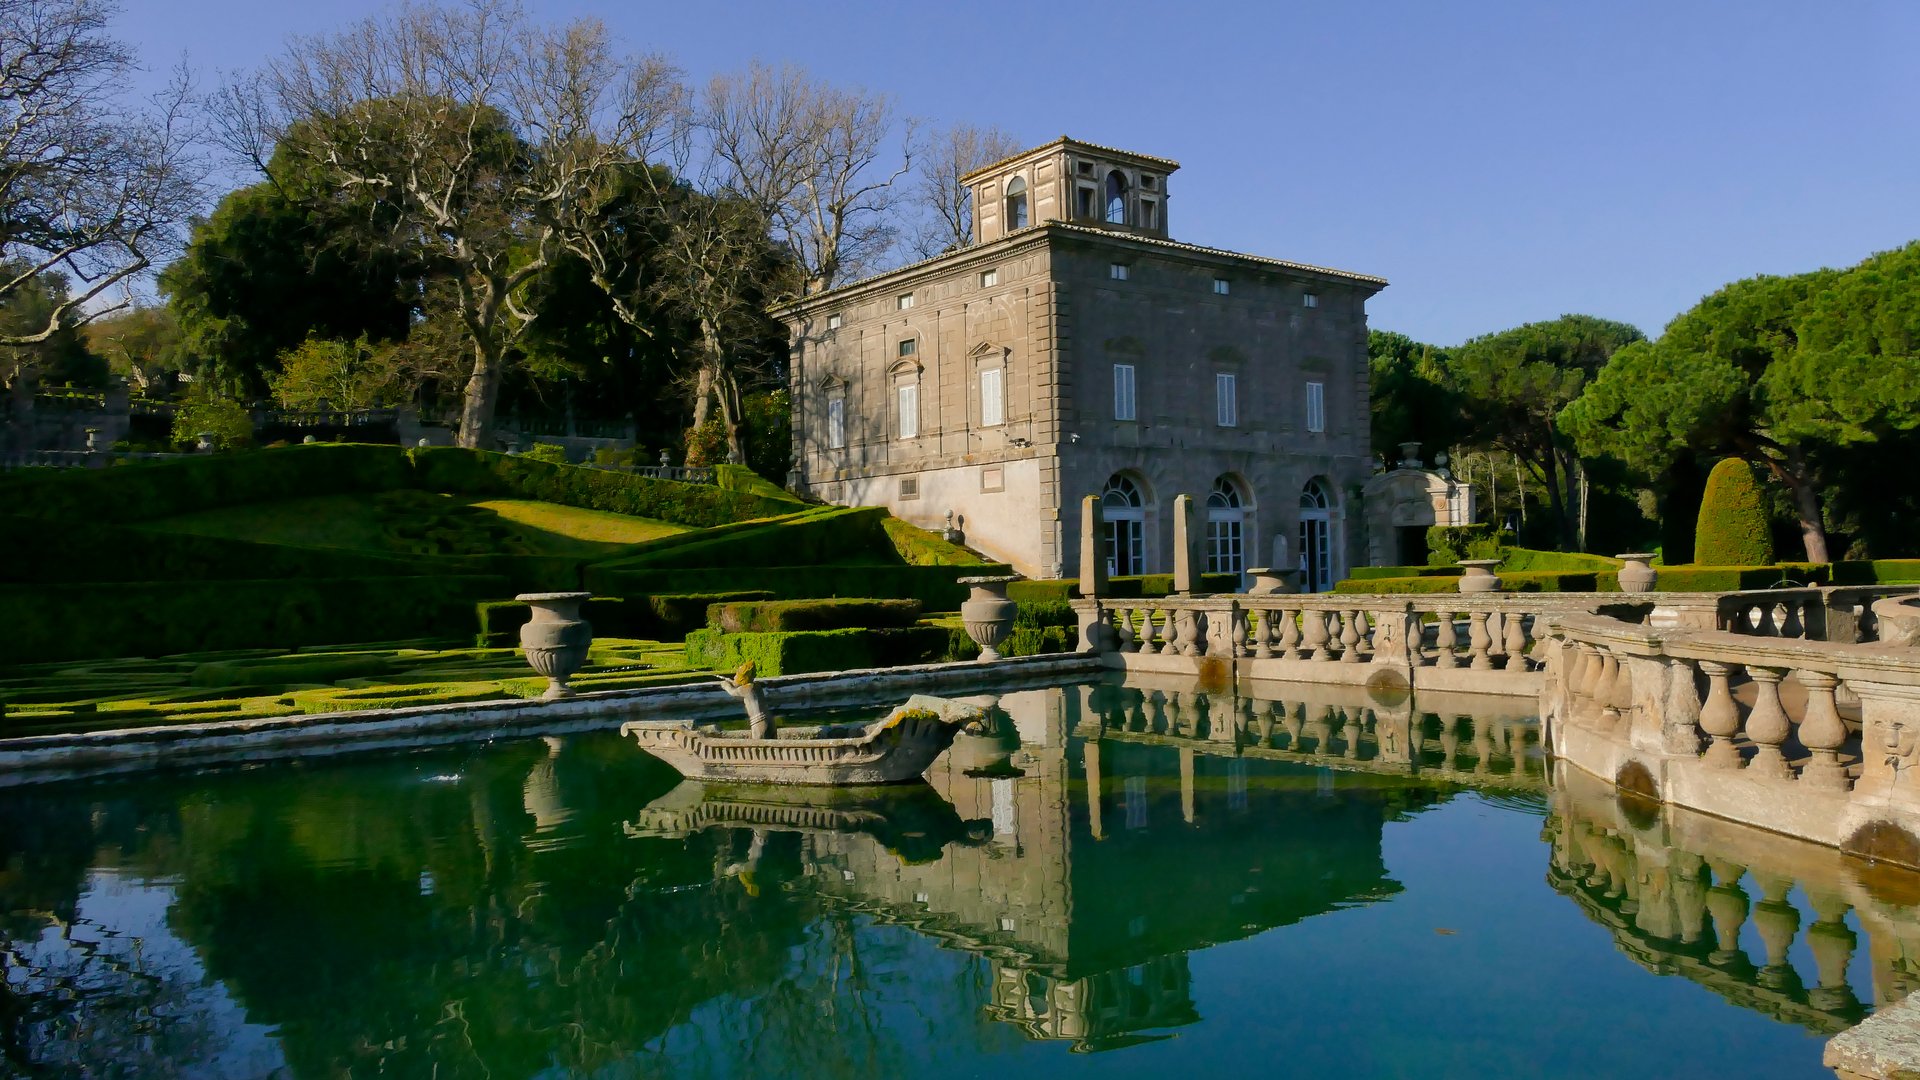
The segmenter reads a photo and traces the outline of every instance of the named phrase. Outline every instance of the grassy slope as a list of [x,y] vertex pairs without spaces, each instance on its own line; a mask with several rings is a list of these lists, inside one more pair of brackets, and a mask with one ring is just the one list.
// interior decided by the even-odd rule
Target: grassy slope
[[[141,527],[178,533],[312,547],[336,548],[382,553],[405,553],[405,546],[395,542],[378,507],[363,495],[332,495],[249,504],[151,521]],[[590,558],[664,536],[688,531],[686,527],[646,519],[528,500],[502,499],[472,500],[446,496],[451,503],[476,506],[495,515],[536,554]]]

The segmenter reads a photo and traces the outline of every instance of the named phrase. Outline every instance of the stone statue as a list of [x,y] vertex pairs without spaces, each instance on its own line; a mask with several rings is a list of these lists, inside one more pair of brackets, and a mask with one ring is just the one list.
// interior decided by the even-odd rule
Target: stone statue
[[720,676],[720,682],[727,693],[741,701],[747,713],[752,739],[771,739],[775,737],[775,727],[772,717],[767,714],[758,687],[754,681],[755,665],[750,661],[741,665],[732,677]]

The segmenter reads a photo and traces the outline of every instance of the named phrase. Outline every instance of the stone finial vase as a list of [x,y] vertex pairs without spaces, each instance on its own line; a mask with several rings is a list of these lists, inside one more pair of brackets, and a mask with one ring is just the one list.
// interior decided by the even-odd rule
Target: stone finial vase
[[1651,592],[1657,579],[1657,572],[1651,565],[1652,553],[1624,553],[1615,556],[1626,564],[1618,571],[1618,582],[1621,593]]
[[967,634],[982,649],[979,660],[990,661],[1002,659],[997,647],[1011,635],[1017,603],[1006,596],[1006,585],[1023,579],[1020,575],[961,577],[956,583],[970,587],[970,596],[961,606],[960,611]]
[[1248,568],[1246,573],[1252,577],[1253,581],[1247,591],[1248,595],[1273,595],[1290,594],[1297,591],[1292,583],[1299,572],[1296,568],[1268,567]]
[[592,638],[592,627],[579,614],[579,605],[591,597],[589,592],[520,593],[515,600],[529,604],[532,618],[521,628],[520,641],[530,667],[550,681],[542,700],[555,700],[572,697],[574,692],[567,684],[568,679],[585,665]]
[[1492,573],[1492,569],[1499,564],[1499,559],[1476,559],[1472,560],[1462,560],[1457,564],[1465,570],[1458,582],[1458,591],[1463,594],[1472,594],[1498,591],[1501,583],[1499,578]]

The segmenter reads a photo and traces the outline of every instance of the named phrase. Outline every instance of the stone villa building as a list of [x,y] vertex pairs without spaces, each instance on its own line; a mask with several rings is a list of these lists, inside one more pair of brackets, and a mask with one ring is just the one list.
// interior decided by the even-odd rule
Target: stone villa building
[[1103,495],[1108,566],[1113,574],[1166,573],[1173,566],[1172,500],[1183,492],[1205,507],[1206,568],[1230,572],[1267,564],[1306,568],[1305,588],[1325,590],[1368,552],[1354,509],[1371,472],[1365,301],[1387,283],[1376,277],[1177,242],[1168,233],[1171,161],[1062,138],[970,173],[975,242],[948,254],[807,297],[781,312],[795,337],[789,377],[795,415],[795,488],[839,504],[883,505],[905,520],[938,529],[954,514],[970,545],[1033,577],[1075,576],[1081,496]]

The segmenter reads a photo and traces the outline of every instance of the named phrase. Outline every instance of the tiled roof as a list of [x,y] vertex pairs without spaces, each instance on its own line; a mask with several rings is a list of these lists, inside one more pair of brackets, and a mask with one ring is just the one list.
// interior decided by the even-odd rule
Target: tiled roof
[[1100,153],[1124,157],[1158,164],[1166,173],[1180,169],[1179,163],[1174,160],[1081,141],[1063,135],[1051,141],[1028,149],[975,169],[958,178],[961,183],[1001,167],[1009,163],[1057,146],[1070,145]]
[[1048,220],[1007,234],[986,243],[973,245],[872,275],[773,307],[774,314],[811,306],[826,298],[839,296],[923,269],[937,263],[990,252],[1016,241],[1032,239],[1048,228],[1093,237],[1124,240],[1162,248],[1227,258],[1285,269],[1329,275],[1358,283],[1384,287],[1389,284],[1386,279],[1370,275],[1159,238],[1052,220]]

